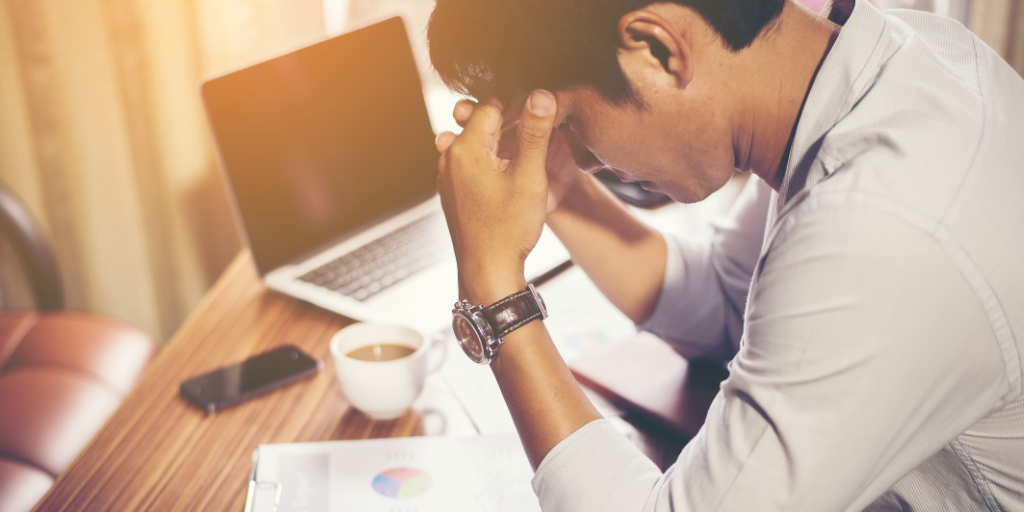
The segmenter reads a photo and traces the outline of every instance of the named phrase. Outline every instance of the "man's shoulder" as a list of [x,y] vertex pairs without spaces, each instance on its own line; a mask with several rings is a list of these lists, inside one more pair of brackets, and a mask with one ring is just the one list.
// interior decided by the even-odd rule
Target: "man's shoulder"
[[940,217],[960,191],[967,175],[977,170],[978,156],[986,144],[992,126],[986,89],[973,35],[952,21],[926,14],[901,13],[889,15],[893,36],[885,45],[886,57],[874,76],[863,78],[871,83],[823,138],[817,158],[828,176],[816,193],[831,193],[838,190],[855,191],[902,204],[925,216]]
[[971,155],[982,141],[986,123],[984,112],[987,101],[974,36],[954,21],[925,13],[897,12],[886,15],[890,29],[878,49],[884,56],[877,69],[872,69],[873,76],[860,77],[869,84],[859,96],[849,100],[852,104],[837,121],[821,143],[821,159],[830,171],[851,163],[901,167],[904,173],[962,174],[970,164]]

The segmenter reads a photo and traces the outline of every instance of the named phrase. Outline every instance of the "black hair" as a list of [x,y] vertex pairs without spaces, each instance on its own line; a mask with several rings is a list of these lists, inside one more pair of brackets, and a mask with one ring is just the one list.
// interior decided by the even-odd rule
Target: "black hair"
[[[427,30],[431,60],[443,81],[453,90],[479,98],[494,96],[505,98],[512,93],[540,88],[555,91],[578,85],[591,85],[610,100],[619,101],[636,99],[618,63],[617,52],[619,46],[618,23],[622,16],[657,2],[651,0],[438,0]],[[690,7],[714,29],[727,49],[738,51],[747,47],[778,18],[787,0],[660,0]]]

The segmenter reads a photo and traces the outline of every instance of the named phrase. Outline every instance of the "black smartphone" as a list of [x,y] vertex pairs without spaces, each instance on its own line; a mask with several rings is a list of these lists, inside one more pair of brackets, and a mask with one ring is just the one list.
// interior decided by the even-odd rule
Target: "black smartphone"
[[644,190],[639,184],[633,183],[625,183],[618,179],[614,173],[606,169],[603,169],[594,175],[617,197],[624,202],[633,206],[648,209],[652,209],[671,202],[671,198],[660,192]]
[[229,366],[190,379],[180,384],[180,394],[190,402],[208,412],[215,412],[313,375],[320,369],[321,363],[304,353],[295,346],[285,345],[250,358],[237,364]]

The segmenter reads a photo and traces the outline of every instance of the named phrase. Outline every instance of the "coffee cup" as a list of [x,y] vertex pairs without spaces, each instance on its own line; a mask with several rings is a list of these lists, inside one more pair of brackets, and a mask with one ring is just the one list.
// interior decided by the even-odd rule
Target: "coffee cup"
[[387,420],[399,417],[407,411],[422,391],[427,377],[442,366],[446,351],[443,343],[434,343],[416,330],[404,326],[370,323],[356,323],[338,331],[331,339],[330,348],[337,378],[343,393],[351,405],[374,420]]

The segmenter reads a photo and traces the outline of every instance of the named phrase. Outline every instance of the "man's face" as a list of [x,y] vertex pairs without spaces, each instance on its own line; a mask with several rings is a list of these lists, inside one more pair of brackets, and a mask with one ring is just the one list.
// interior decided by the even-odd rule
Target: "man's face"
[[685,92],[677,89],[659,90],[657,84],[633,83],[644,106],[630,102],[612,103],[591,87],[577,87],[555,93],[559,107],[555,123],[561,123],[577,164],[586,172],[594,172],[603,166],[612,169],[622,180],[638,182],[646,189],[664,192],[678,202],[690,203],[700,201],[724,185],[735,170],[736,158],[732,138],[727,121],[721,113],[728,110],[716,108],[714,95],[707,96],[699,83],[692,83]]

